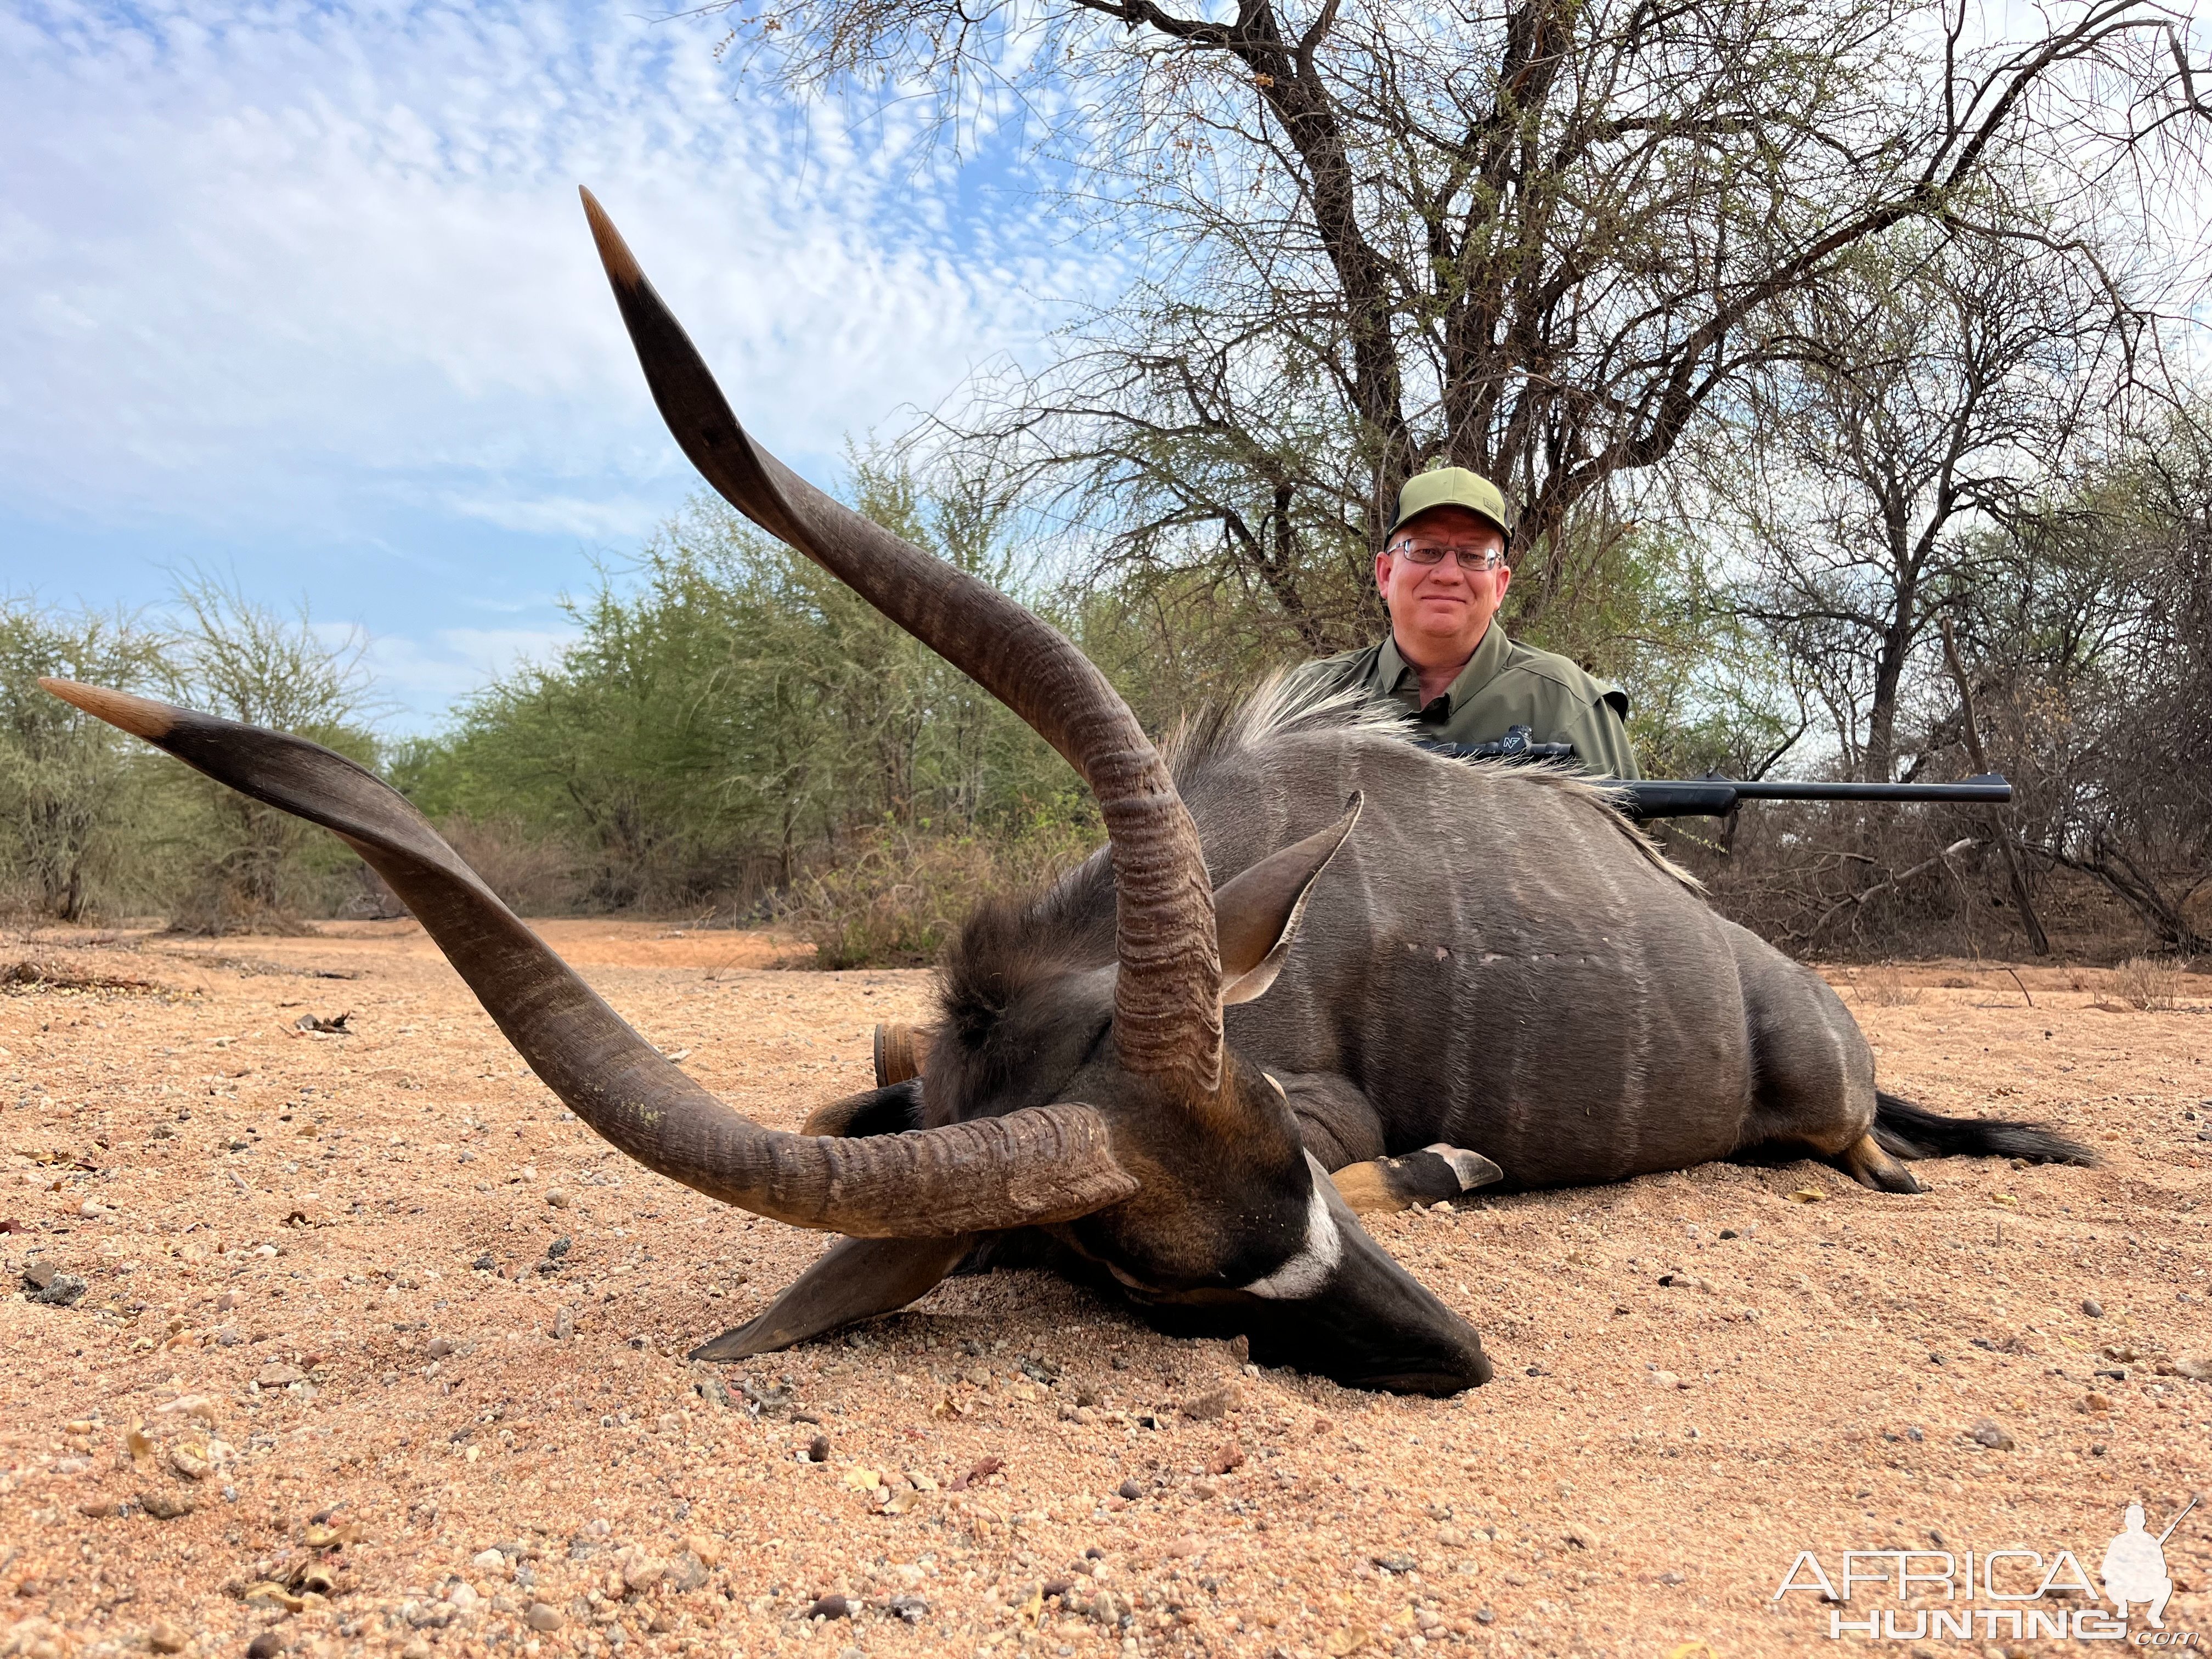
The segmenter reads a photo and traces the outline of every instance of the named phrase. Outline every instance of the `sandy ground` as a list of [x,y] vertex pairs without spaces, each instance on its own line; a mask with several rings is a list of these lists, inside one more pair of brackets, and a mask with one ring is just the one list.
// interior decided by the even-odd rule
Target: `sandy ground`
[[[53,933],[0,941],[0,968],[25,958],[151,988],[9,985],[0,1005],[0,1656],[124,1653],[374,1655],[1381,1653],[1625,1653],[1687,1659],[1827,1648],[1830,1620],[2008,1604],[1862,1584],[1846,1609],[1777,1589],[1805,1550],[1833,1583],[1853,1549],[1968,1552],[2020,1594],[2073,1553],[2093,1575],[2131,1498],[2163,1528],[2212,1462],[2212,980],[2166,1014],[2107,1011],[2103,974],[1939,964],[1875,975],[1839,975],[1881,1053],[1887,1085],[1942,1110],[2051,1117],[2096,1145],[2100,1170],[1922,1164],[1927,1196],[1874,1195],[1822,1166],[1728,1167],[1379,1219],[1376,1234],[1482,1330],[1498,1380],[1449,1403],[1370,1396],[1242,1364],[1226,1344],[1171,1341],[1065,1285],[1032,1273],[955,1281],[867,1333],[724,1369],[686,1363],[689,1346],[750,1316],[823,1242],[720,1206],[630,1166],[559,1109],[410,923],[213,944]],[[869,1027],[924,1007],[922,974],[772,972],[776,941],[632,924],[552,923],[548,934],[649,1036],[743,1109],[777,1125],[866,1081]],[[2167,1626],[2212,1642],[2211,1504],[2173,1533]],[[1895,1651],[2047,1652],[2000,1616]],[[301,1033],[301,1018],[343,1016],[348,1035]]]

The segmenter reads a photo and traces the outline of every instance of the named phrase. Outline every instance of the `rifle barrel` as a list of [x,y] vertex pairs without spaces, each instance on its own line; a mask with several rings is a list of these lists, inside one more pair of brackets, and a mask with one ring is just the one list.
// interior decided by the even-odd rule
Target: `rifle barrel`
[[[2001,775],[1989,772],[1959,781],[1928,784],[1843,781],[1740,781],[1715,776],[1694,780],[1643,780],[1612,785],[1625,792],[1624,809],[1636,819],[1697,816],[1726,817],[1744,800],[1879,801],[1913,804],[1967,803],[2001,805],[2012,800],[2012,785]],[[1476,746],[1417,739],[1419,747],[1459,759],[1512,759],[1496,753],[1496,745]],[[1548,746],[1536,759],[1553,760]]]
[[1645,780],[1623,784],[1629,815],[1638,819],[1692,816],[1725,816],[1744,800],[1861,800],[1914,804],[1942,803],[2006,804],[2012,799],[2012,787],[2001,775],[1984,774],[1958,782],[1921,784],[1825,781],[1702,780]]
[[1732,785],[1740,799],[1811,800],[1855,799],[1894,801],[2008,803],[2013,796],[2010,784],[2001,776],[1990,773],[1957,782],[1926,784],[1757,781]]
[[2188,1513],[2197,1506],[2198,1498],[2193,1494],[2189,1502],[2167,1527],[2159,1536],[2158,1542],[2162,1547]]

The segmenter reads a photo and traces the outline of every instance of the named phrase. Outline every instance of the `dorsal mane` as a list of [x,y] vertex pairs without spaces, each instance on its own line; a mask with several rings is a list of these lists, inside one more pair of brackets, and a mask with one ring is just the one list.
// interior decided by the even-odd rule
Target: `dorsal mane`
[[1275,673],[1259,684],[1249,695],[1232,702],[1208,705],[1182,717],[1161,746],[1178,787],[1188,793],[1211,766],[1251,750],[1267,750],[1292,736],[1327,731],[1340,732],[1354,738],[1410,742],[1419,731],[1412,718],[1394,705],[1369,698],[1360,688],[1307,669]]
[[[1103,848],[1048,885],[1029,893],[988,899],[970,917],[945,959],[941,991],[946,1028],[973,1047],[983,1043],[1009,1005],[1027,988],[1074,968],[1095,966],[1113,959],[1115,908],[1111,867]],[[1419,732],[1415,721],[1395,705],[1370,699],[1362,690],[1308,669],[1275,674],[1236,702],[1206,705],[1183,716],[1161,746],[1178,789],[1189,800],[1204,796],[1210,776],[1302,736],[1334,732],[1350,743],[1411,744]],[[1443,761],[1437,763],[1468,768],[1506,786],[1563,793],[1603,813],[1639,855],[1694,892],[1705,890],[1621,812],[1621,793],[1559,766],[1497,761]]]
[[[1164,746],[1172,775],[1187,800],[1202,793],[1208,774],[1256,750],[1263,752],[1294,737],[1320,732],[1340,732],[1349,743],[1411,744],[1420,735],[1420,726],[1397,705],[1368,697],[1363,689],[1307,668],[1273,674],[1239,702],[1206,708],[1182,719]],[[1643,859],[1692,892],[1705,893],[1703,883],[1672,861],[1626,813],[1625,789],[1594,781],[1560,763],[1530,764],[1502,759],[1448,761],[1510,786],[1559,792],[1603,813]]]

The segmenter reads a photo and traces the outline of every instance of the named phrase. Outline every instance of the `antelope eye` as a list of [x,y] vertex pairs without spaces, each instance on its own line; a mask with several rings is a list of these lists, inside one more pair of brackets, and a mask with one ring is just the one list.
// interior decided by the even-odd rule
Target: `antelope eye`
[[1112,1030],[1112,1022],[1110,1017],[1099,1024],[1085,1052],[1084,1063],[1087,1064],[1100,1058],[1103,1047]]

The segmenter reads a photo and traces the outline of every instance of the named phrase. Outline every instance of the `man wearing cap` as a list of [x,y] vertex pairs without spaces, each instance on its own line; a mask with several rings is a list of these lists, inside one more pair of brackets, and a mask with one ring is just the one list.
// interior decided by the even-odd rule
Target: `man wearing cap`
[[1372,697],[1395,699],[1413,714],[1425,739],[1469,746],[1497,743],[1571,744],[1578,767],[1589,774],[1632,780],[1640,776],[1624,723],[1629,700],[1620,688],[1595,678],[1567,658],[1511,641],[1495,618],[1512,576],[1504,557],[1508,533],[1505,502],[1497,485],[1464,468],[1440,467],[1416,476],[1403,487],[1396,515],[1376,562],[1376,582],[1390,617],[1391,633],[1379,644],[1322,664],[1342,684],[1363,686]]

